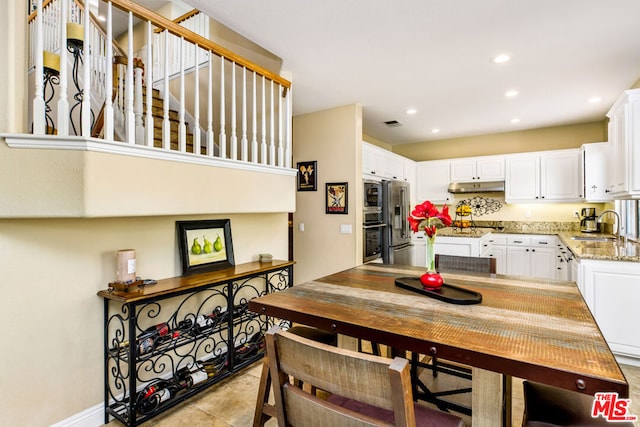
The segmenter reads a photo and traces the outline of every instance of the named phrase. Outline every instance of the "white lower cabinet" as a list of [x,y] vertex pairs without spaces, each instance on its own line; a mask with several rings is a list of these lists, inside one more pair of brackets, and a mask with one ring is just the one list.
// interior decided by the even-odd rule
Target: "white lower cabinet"
[[523,276],[555,280],[557,278],[556,255],[556,237],[544,235],[509,235],[505,237],[507,241],[506,252],[506,274],[510,275]]
[[636,309],[640,298],[640,263],[612,261],[581,260],[579,266],[578,284],[583,294],[585,300],[612,351],[623,358],[628,362],[640,366],[640,335],[637,328],[640,323],[640,310]]

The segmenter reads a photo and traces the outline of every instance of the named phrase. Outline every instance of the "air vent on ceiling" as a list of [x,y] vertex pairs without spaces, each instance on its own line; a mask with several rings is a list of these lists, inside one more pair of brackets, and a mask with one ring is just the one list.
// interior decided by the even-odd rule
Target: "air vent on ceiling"
[[389,127],[397,127],[402,126],[402,124],[396,120],[389,120],[391,121],[386,121],[383,123]]

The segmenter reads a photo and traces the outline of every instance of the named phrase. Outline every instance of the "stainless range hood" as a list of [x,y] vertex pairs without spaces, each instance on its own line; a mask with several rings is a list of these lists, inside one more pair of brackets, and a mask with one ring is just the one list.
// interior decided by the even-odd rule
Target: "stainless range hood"
[[505,192],[505,181],[488,181],[486,182],[451,182],[448,188],[448,192],[453,194],[470,193],[493,192]]

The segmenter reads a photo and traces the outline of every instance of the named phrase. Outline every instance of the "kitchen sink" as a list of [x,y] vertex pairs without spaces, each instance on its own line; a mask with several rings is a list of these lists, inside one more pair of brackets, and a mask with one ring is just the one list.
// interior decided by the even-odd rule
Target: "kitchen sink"
[[606,236],[572,236],[571,238],[572,240],[581,241],[602,242],[611,242],[616,240],[616,237]]

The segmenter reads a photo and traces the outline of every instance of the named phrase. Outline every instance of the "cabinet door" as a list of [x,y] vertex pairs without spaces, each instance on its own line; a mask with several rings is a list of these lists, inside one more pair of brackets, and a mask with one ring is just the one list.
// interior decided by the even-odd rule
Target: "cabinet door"
[[636,327],[640,324],[640,310],[637,310],[637,303],[640,299],[640,266],[636,263],[596,261],[581,261],[582,274],[584,278],[584,295],[597,323],[613,352],[620,355],[636,357],[640,357],[640,335]]
[[537,200],[539,197],[540,177],[539,156],[518,157],[511,157],[506,160],[505,198],[507,202],[517,200]]
[[496,274],[507,274],[507,250],[506,246],[500,245],[496,245],[494,244],[491,249],[489,256],[496,259]]
[[370,145],[366,143],[362,143],[362,170],[363,174],[371,175],[375,175],[376,159],[376,153],[374,148]]
[[550,152],[542,154],[540,160],[540,181],[541,185],[540,194],[541,199],[548,200],[577,201],[581,199],[581,165],[580,151],[576,149],[574,150],[562,150],[558,153]]
[[417,203],[421,203],[426,200],[430,200],[433,203],[446,203],[452,200],[452,195],[447,191],[449,183],[450,173],[449,169],[450,163],[447,159],[444,161],[431,161],[419,162],[416,164],[417,186]]
[[479,180],[484,181],[500,181],[505,179],[505,161],[503,157],[492,157],[490,158],[486,158],[478,159],[476,166],[477,176]]
[[626,135],[626,128],[628,109],[627,103],[623,103],[610,113],[610,119],[608,129],[609,140],[610,144],[611,164],[608,175],[608,188],[610,193],[614,195],[624,193],[625,189],[626,161],[625,145]]
[[426,242],[416,242],[414,239],[412,242],[414,246],[413,248],[412,261],[412,265],[415,266],[426,268]]
[[450,175],[451,181],[456,182],[463,182],[470,181],[478,179],[476,168],[476,159],[457,159],[455,160],[451,160],[450,167]]
[[556,257],[556,249],[552,247],[547,248],[537,247],[532,247],[529,252],[530,256],[530,272],[532,277],[555,280],[557,276]]
[[531,276],[530,265],[530,253],[528,247],[516,247],[508,246],[506,249],[506,274],[510,275],[527,276]]
[[383,152],[380,157],[379,161],[381,162],[380,169],[384,171],[383,173],[386,178],[397,180],[404,180],[404,165],[402,157],[395,154],[391,152]]
[[610,193],[607,189],[608,181],[608,172],[610,145],[609,143],[591,143],[582,145],[583,166],[584,188],[583,193],[584,197],[587,202],[602,202],[611,201]]

